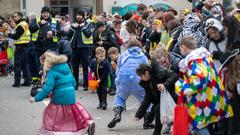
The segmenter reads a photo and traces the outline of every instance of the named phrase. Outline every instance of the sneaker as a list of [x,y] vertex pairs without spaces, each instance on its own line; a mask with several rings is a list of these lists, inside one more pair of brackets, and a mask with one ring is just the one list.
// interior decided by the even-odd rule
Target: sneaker
[[106,110],[107,109],[107,105],[102,105],[102,110]]
[[95,133],[95,123],[93,121],[93,123],[89,125],[88,132],[87,130],[88,135],[94,135]]
[[102,109],[102,104],[99,104],[97,108],[98,109]]
[[88,91],[88,87],[84,87],[83,89],[84,91]]
[[151,123],[146,123],[148,124],[143,124],[143,129],[151,129],[155,128],[155,125]]

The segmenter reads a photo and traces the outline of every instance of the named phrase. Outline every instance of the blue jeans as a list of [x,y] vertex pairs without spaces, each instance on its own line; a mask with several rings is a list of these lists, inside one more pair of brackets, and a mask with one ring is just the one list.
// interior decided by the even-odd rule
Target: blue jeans
[[210,134],[207,128],[202,128],[204,129],[200,129],[196,131],[199,135],[210,135]]
[[130,91],[124,90],[117,90],[114,101],[114,106],[120,106],[124,108],[125,108],[126,102],[129,96],[132,95],[136,98],[137,98],[137,99],[140,103],[142,102],[144,98],[145,92],[144,90],[128,90]]

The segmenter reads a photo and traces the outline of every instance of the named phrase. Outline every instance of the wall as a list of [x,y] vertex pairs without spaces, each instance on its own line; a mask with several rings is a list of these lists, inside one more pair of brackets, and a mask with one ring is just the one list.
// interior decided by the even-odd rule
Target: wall
[[13,12],[20,11],[20,0],[0,0],[0,8],[1,10],[0,15],[7,16],[12,15]]
[[26,14],[29,15],[29,13],[33,12],[37,14],[39,16],[41,12],[42,7],[44,6],[44,0],[26,0]]

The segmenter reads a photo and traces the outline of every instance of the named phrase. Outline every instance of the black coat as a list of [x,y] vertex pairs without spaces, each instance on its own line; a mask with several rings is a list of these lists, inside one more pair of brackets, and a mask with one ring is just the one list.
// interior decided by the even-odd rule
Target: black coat
[[[97,59],[92,59],[91,63],[90,64],[90,68],[92,72],[94,72],[95,75],[97,80],[99,79],[101,80],[100,84],[103,83],[107,83],[108,77],[108,76],[110,73],[110,64],[107,59],[104,60],[98,64],[96,60]],[[98,65],[98,69],[97,67]]]
[[[94,38],[95,42],[103,41],[103,45],[101,45],[105,48],[106,52],[107,52],[109,48],[114,47],[118,48],[119,49],[120,47],[118,38],[115,30],[113,29],[115,28],[109,27],[104,31],[105,32],[100,33],[96,31],[95,37]],[[98,44],[95,45],[99,46]]]
[[175,88],[174,90],[175,84],[175,83],[178,79],[178,75],[174,72],[165,68],[157,63],[154,59],[151,65],[152,69],[151,73],[151,79],[147,82],[141,81],[140,84],[145,90],[145,94],[144,99],[141,104],[136,113],[135,116],[136,117],[140,119],[143,117],[151,103],[155,105],[158,105],[160,102],[160,93],[157,89],[157,84],[162,83],[163,83],[166,88],[173,98],[174,99],[176,100],[177,96],[175,93]]
[[141,34],[140,40],[143,44],[144,46],[146,44],[147,40],[148,39],[150,34],[151,34],[152,30],[150,27],[145,27],[147,28],[144,28]]
[[48,39],[47,36],[47,32],[49,31],[53,31],[53,35],[59,37],[61,37],[62,32],[61,31],[59,22],[57,22],[56,29],[56,31],[51,29],[51,23],[52,19],[50,18],[46,19],[47,23],[43,25],[42,25],[38,23],[37,24],[37,19],[33,20],[31,23],[29,27],[30,32],[33,33],[37,32],[39,29],[39,34],[37,40],[38,41],[35,41],[34,45],[36,45],[36,48],[42,50],[46,51],[46,50],[50,49],[52,50],[56,50],[57,48],[57,43],[54,43],[52,38]]
[[85,22],[84,21],[84,26],[83,26],[76,28],[72,27],[70,28],[68,33],[67,36],[68,39],[71,39],[71,47],[75,49],[76,48],[88,48],[92,46],[93,45],[85,45],[83,42],[82,37],[82,33],[88,38],[92,36],[93,26],[92,24]]
[[63,54],[67,56],[68,58],[68,62],[71,62],[72,56],[72,50],[70,41],[66,40],[61,40],[58,42],[58,46],[57,53],[59,54]]

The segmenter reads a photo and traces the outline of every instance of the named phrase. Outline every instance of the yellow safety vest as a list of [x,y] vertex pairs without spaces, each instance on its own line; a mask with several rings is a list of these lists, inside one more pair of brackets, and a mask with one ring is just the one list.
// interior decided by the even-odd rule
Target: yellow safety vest
[[[37,32],[33,33],[32,34],[32,41],[37,41],[37,40],[39,33],[39,29]],[[52,28],[56,30],[56,27],[57,23],[56,19],[52,18],[51,25],[55,25],[55,28]],[[57,36],[53,36],[53,42],[56,43],[58,42],[58,37]],[[37,23],[39,23],[41,21],[40,18],[37,18]]]
[[14,44],[25,44],[29,43],[30,39],[30,36],[29,25],[24,21],[20,22],[16,27],[16,30],[20,25],[24,30],[24,32],[18,40],[14,40],[14,42],[13,40]]
[[82,33],[84,32],[81,32],[82,38],[83,43],[86,45],[93,45],[93,36],[92,35],[88,38]]
[[171,37],[168,42],[166,48],[166,49],[168,52],[170,47],[171,47],[174,40],[173,37]]

